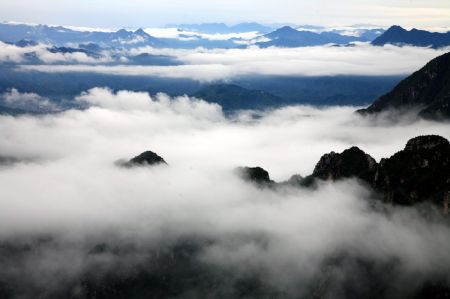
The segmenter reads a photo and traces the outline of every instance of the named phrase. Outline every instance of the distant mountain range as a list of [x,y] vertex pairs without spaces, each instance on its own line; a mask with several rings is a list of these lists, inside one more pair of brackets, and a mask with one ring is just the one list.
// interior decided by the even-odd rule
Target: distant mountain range
[[[344,30],[333,29],[328,31],[324,28],[319,29],[313,26],[306,26],[301,31],[287,25],[275,30],[271,27],[255,23],[243,23],[231,26],[221,23],[190,24],[171,25],[179,29],[179,38],[155,37],[140,29],[133,31],[122,29],[115,32],[85,31],[78,31],[59,26],[55,27],[44,25],[33,25],[0,23],[0,41],[12,43],[19,43],[22,47],[35,43],[48,43],[57,46],[67,46],[67,44],[88,44],[106,48],[130,48],[144,46],[178,48],[194,48],[198,47],[213,48],[241,48],[251,44],[255,44],[261,47],[294,47],[317,46],[328,44],[345,45],[355,42],[370,42],[376,46],[391,44],[400,46],[407,45],[437,48],[450,46],[450,32],[444,33],[430,32],[422,30],[413,29],[409,31],[399,26],[392,26],[386,31],[381,28],[366,29],[362,28],[355,30],[353,35],[346,34]],[[201,34],[221,34],[238,33],[255,32],[261,34],[252,40],[234,37],[227,39],[207,39]],[[198,31],[198,35],[193,33]]]
[[334,32],[322,32],[318,33],[310,31],[300,31],[288,26],[285,26],[275,31],[263,36],[269,41],[260,42],[256,44],[262,47],[278,46],[276,47],[295,47],[316,46],[328,44],[340,44],[338,45],[348,44],[352,42],[366,42],[371,41],[370,37],[379,36],[385,31],[382,29],[369,29],[360,36],[354,36],[344,35]]
[[371,114],[386,111],[393,109],[419,109],[419,115],[426,118],[437,119],[450,119],[450,52],[434,59],[421,69],[402,81],[390,92],[382,96],[366,109],[358,111],[364,114]]
[[392,26],[383,34],[374,40],[373,40],[372,44],[378,46],[382,46],[386,44],[390,44],[402,46],[404,45],[408,45],[424,47],[441,48],[441,47],[450,46],[450,32],[445,33],[431,32],[422,30],[414,29],[409,31],[399,26]]
[[[0,41],[19,44],[25,46],[35,43],[46,43],[61,47],[70,44],[79,44],[92,45],[89,51],[95,52],[94,48],[131,48],[144,46],[176,48],[194,48],[198,47],[213,48],[242,48],[252,44],[256,44],[262,47],[276,46],[283,47],[294,47],[313,46],[329,44],[337,44],[341,45],[358,41],[369,42],[383,33],[384,29],[358,29],[358,34],[354,36],[346,35],[340,30],[318,32],[316,27],[308,27],[311,31],[304,30],[300,31],[288,26],[283,27],[274,31],[271,27],[255,23],[243,23],[231,26],[220,23],[170,25],[178,27],[179,37],[163,37],[157,38],[140,29],[133,31],[122,29],[115,32],[85,31],[79,31],[59,26],[55,27],[44,25],[35,25],[0,23]],[[209,39],[203,34],[221,34],[238,33],[255,32],[261,34],[253,40],[235,37],[216,39]]]
[[128,47],[131,46],[149,45],[158,47],[165,46],[159,39],[151,36],[141,29],[134,31],[129,31],[122,29],[116,32],[93,32],[77,31],[60,26],[56,27],[52,27],[45,25],[36,25],[36,26],[20,24],[10,24],[0,23],[0,40],[6,42],[11,42],[15,43],[24,40],[38,42],[49,43],[57,45],[64,45],[68,43],[93,43],[106,46]]

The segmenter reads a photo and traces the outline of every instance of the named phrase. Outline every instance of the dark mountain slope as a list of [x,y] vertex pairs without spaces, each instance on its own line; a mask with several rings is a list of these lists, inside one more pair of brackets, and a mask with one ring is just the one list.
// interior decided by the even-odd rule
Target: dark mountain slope
[[450,118],[450,52],[434,59],[421,69],[402,81],[390,92],[376,100],[368,109],[359,110],[360,113],[367,114],[380,112],[392,109],[404,109],[419,108],[421,117],[433,119],[446,119]]
[[211,103],[216,103],[222,106],[225,111],[243,109],[260,109],[283,104],[283,99],[267,92],[256,90],[251,90],[232,84],[218,84],[205,87],[191,95]]
[[28,112],[20,109],[8,107],[0,105],[0,115],[18,115],[25,114]]

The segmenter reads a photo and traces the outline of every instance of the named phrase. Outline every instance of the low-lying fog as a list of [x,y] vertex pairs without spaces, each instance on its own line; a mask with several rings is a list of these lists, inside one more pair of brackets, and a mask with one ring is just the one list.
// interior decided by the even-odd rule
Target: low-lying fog
[[[370,192],[356,181],[350,180],[337,183],[325,183],[316,190],[298,189],[260,189],[239,179],[231,171],[238,166],[261,166],[270,172],[272,178],[279,181],[288,179],[293,174],[309,175],[322,154],[356,145],[377,159],[390,156],[404,147],[408,139],[423,134],[437,134],[450,139],[450,126],[446,123],[419,120],[406,116],[393,122],[382,116],[375,119],[364,119],[354,113],[355,107],[316,108],[303,106],[288,107],[261,113],[243,112],[229,118],[223,116],[220,106],[185,97],[171,99],[163,93],[152,99],[148,94],[125,91],[113,93],[109,90],[97,88],[80,95],[76,100],[89,104],[90,108],[84,111],[72,110],[58,114],[41,116],[0,116],[0,156],[20,158],[24,162],[0,167],[0,237],[2,241],[37,236],[52,236],[61,244],[42,251],[18,265],[11,261],[0,272],[2,278],[19,276],[36,284],[57,285],[58,279],[79,275],[90,262],[86,257],[89,247],[98,242],[129,242],[140,248],[158,248],[182,238],[194,237],[209,240],[197,258],[203,263],[233,270],[237,273],[256,270],[264,276],[267,283],[288,288],[302,289],[320,270],[320,265],[334,254],[343,252],[363,256],[378,261],[398,260],[403,272],[418,274],[433,272],[449,273],[450,227],[422,218],[412,209],[393,208],[387,215],[370,209]],[[148,149],[164,157],[170,166],[127,169],[118,167],[113,163],[119,159],[128,159]],[[108,256],[101,263],[114,263],[114,256]]]

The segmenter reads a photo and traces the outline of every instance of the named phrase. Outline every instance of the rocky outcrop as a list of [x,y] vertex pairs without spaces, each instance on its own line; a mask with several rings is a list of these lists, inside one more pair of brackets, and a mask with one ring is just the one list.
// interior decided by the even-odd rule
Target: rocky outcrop
[[323,155],[316,165],[312,174],[305,177],[294,175],[287,182],[277,183],[271,180],[268,172],[259,167],[251,168],[239,168],[239,173],[243,179],[255,183],[260,186],[283,187],[289,186],[302,187],[314,187],[318,181],[336,181],[348,178],[356,178],[367,183],[372,189],[380,194],[382,199],[386,202],[399,205],[412,205],[423,202],[429,202],[441,207],[445,215],[449,213],[450,199],[450,142],[441,136],[433,135],[415,137],[408,141],[404,149],[389,158],[382,159],[379,164],[369,155],[357,147],[352,147],[340,153],[333,152]]
[[161,157],[157,154],[151,151],[146,151],[128,161],[124,162],[118,162],[119,165],[125,167],[149,166],[159,165],[162,164],[167,165],[166,161]]
[[311,177],[315,179],[328,180],[336,180],[353,177],[365,181],[377,191],[383,195],[384,201],[400,205],[413,205],[420,202],[432,202],[440,206],[448,212],[450,185],[450,142],[441,136],[433,135],[415,137],[408,141],[404,149],[389,158],[382,159],[379,164],[368,154],[356,147],[352,147],[339,154],[332,152],[323,156],[317,164]]
[[271,186],[275,184],[275,182],[271,180],[268,172],[262,168],[260,167],[239,167],[234,171],[244,180],[250,182],[262,187],[267,186],[265,187]]

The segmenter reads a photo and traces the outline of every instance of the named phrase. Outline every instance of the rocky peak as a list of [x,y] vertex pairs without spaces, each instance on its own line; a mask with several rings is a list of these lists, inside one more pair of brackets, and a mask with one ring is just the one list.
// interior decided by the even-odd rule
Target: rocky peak
[[376,161],[369,155],[357,147],[352,147],[345,150],[341,153],[337,153],[333,152],[323,155],[320,160],[316,165],[313,173],[313,177],[325,180],[336,180],[344,178],[355,177],[365,180],[371,181],[377,165]]
[[167,162],[161,157],[157,154],[151,151],[146,151],[126,162],[119,162],[117,163],[121,166],[128,167],[147,166],[151,166],[163,164],[167,165]]
[[141,28],[140,28],[134,32],[134,34],[139,35],[144,37],[148,37],[149,35]]
[[416,137],[408,141],[405,148],[406,151],[410,151],[429,150],[434,149],[437,147],[449,147],[450,145],[448,140],[440,136],[436,135],[428,135],[426,136],[422,136]]

